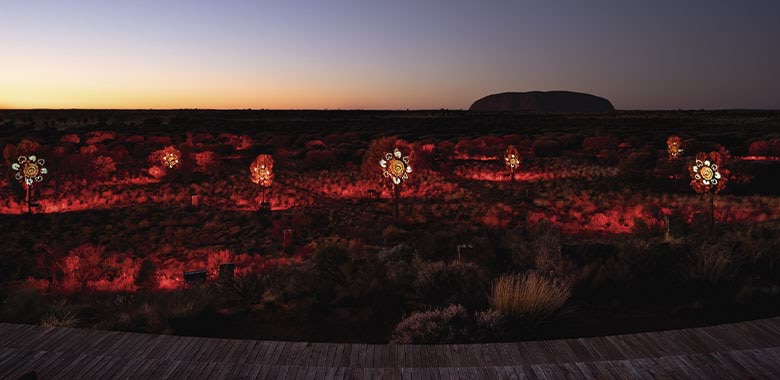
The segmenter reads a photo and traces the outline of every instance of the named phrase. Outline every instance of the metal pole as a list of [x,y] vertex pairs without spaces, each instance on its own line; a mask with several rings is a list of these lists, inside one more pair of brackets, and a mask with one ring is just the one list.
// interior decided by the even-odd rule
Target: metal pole
[[714,231],[715,224],[714,207],[714,199],[715,195],[713,192],[710,196],[710,203],[711,219],[711,223]]
[[398,222],[399,216],[399,203],[400,189],[398,185],[394,185],[393,187],[394,191],[395,209],[395,221]]
[[30,214],[31,212],[31,189],[30,191],[31,185],[27,185],[25,186],[26,190],[26,197],[27,209],[27,213]]

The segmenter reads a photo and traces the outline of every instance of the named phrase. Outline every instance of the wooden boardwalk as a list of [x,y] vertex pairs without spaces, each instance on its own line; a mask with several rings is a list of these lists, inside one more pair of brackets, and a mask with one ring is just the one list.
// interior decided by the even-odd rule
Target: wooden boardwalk
[[780,317],[740,323],[700,328],[604,337],[527,342],[467,345],[385,345],[288,342],[199,338],[63,328],[46,328],[28,325],[0,323],[0,379],[13,379],[33,369],[41,379],[418,379],[677,379],[780,379]]

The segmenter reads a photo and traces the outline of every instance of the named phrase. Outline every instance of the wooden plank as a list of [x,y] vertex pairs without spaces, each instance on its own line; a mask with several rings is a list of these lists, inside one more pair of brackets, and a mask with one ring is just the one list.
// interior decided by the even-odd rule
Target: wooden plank
[[75,359],[75,355],[71,353],[52,352],[53,360],[48,361],[46,364],[36,369],[36,371],[40,379],[49,379],[53,378],[56,373],[68,363]]
[[328,367],[324,377],[323,379],[326,380],[334,380],[336,376],[336,373],[337,369],[333,367]]
[[192,361],[207,362],[216,348],[217,348],[216,339],[209,338],[201,342],[205,348],[199,351],[196,355],[191,358]]
[[557,363],[567,363],[576,361],[576,356],[569,345],[565,341],[561,340],[557,340],[555,341],[549,341],[547,346],[553,355]]
[[252,363],[263,364],[262,361],[269,348],[275,343],[271,341],[261,341],[249,352],[247,362]]
[[98,379],[103,379],[108,378],[112,375],[123,365],[126,360],[125,358],[116,357],[108,356],[109,360],[99,369],[93,373],[92,377]]
[[156,365],[157,360],[141,359],[138,364],[135,371],[127,377],[130,379],[145,380],[153,377],[148,376],[148,373],[152,367]]
[[71,362],[66,366],[56,373],[53,379],[69,379],[74,378],[69,374],[74,371],[80,367],[82,363],[90,358],[90,356],[84,354],[80,354],[76,359]]
[[771,379],[778,378],[775,376],[773,376],[772,371],[756,359],[756,358],[749,354],[749,351],[733,351],[729,354],[752,373],[765,378]]
[[[280,369],[280,367],[276,365],[268,365],[267,368],[268,369],[265,375],[266,376],[261,378],[267,380],[276,380]],[[277,344],[277,348],[282,345],[281,344]],[[258,379],[261,379],[259,376]],[[280,343],[282,342],[278,342],[276,343]]]
[[326,359],[326,354],[327,346],[324,344],[318,343],[314,345],[312,352],[312,356],[309,363],[306,365],[311,366],[323,366]]
[[189,360],[190,357],[194,355],[194,353],[197,349],[201,347],[200,340],[196,338],[191,337],[187,337],[181,345],[175,349],[172,350],[165,356],[167,360],[176,361],[184,361]]
[[204,362],[190,362],[188,366],[186,367],[186,371],[176,378],[181,380],[188,379],[205,379],[201,375],[205,368],[208,363]]
[[89,356],[80,366],[76,367],[74,371],[69,375],[70,378],[75,379],[83,379],[96,378],[94,375],[100,368],[106,364],[111,361],[111,357],[107,356],[97,355],[99,356]]
[[389,349],[387,345],[374,345],[374,354],[373,365],[377,368],[385,368],[389,367]]
[[251,340],[241,340],[235,351],[233,353],[229,358],[230,361],[242,363],[248,362],[247,361],[249,354],[257,343],[257,341]]
[[300,376],[305,376],[305,368],[297,366],[293,366],[286,368],[284,372],[284,377],[282,377],[282,373],[277,377],[280,379],[298,379],[302,377]]
[[154,350],[150,353],[148,355],[155,358],[159,360],[169,360],[171,356],[183,349],[189,341],[188,337],[174,336],[166,336],[166,341],[156,346]]
[[127,359],[121,367],[116,373],[112,375],[113,378],[120,379],[127,379],[132,373],[139,365],[141,361],[137,359]]
[[357,368],[365,368],[365,357],[366,345],[364,344],[354,344],[353,346],[353,350],[357,352],[353,353],[355,354],[355,359],[354,366]]
[[257,363],[252,363],[250,369],[246,375],[246,379],[255,379],[259,378],[262,371],[267,371],[267,367],[261,364]]
[[481,366],[491,367],[497,365],[496,359],[495,358],[495,354],[491,348],[491,344],[476,344],[474,346],[479,354],[481,358],[480,363]]
[[443,345],[437,346],[437,350],[439,353],[441,358],[439,361],[439,367],[451,367],[459,365],[455,363],[464,363],[465,359],[461,357],[462,351],[462,345]]
[[236,341],[235,340],[219,339],[217,346],[219,346],[215,350],[210,359],[210,361],[217,362],[217,363],[222,362],[229,352]]
[[708,354],[694,354],[686,357],[688,363],[690,363],[691,367],[695,368],[697,372],[701,377],[709,379],[715,379],[720,378],[723,372],[723,368],[716,363],[711,362],[707,355]]
[[560,364],[558,366],[564,374],[566,379],[570,379],[574,380],[578,379],[582,379],[583,375],[577,366],[572,362],[568,363]]
[[51,346],[52,342],[57,342],[61,344],[70,344],[79,339],[83,334],[79,329],[61,328],[63,329],[53,328],[42,328],[42,334],[35,334],[35,338],[30,339],[26,345],[21,346],[33,350],[38,350],[55,351],[59,346]]
[[147,361],[152,361],[151,365],[143,372],[145,378],[150,379],[158,379],[162,378],[164,373],[168,368],[170,363],[169,361],[165,361],[159,359],[149,360]]
[[40,327],[33,330],[31,334],[30,334],[16,348],[34,348],[36,344],[46,339],[51,337],[51,335],[59,333],[60,334],[67,334],[73,332],[73,331],[67,329],[47,328]]
[[410,346],[412,361],[412,368],[418,368],[426,366],[422,363],[421,349],[421,346],[419,345],[412,345]]
[[5,347],[9,347],[18,348],[22,346],[29,339],[32,334],[41,327],[30,325],[24,325],[20,324],[16,325],[10,324],[6,324],[4,325],[9,326],[2,336],[7,336],[4,334],[8,334],[6,339],[4,340],[3,345]]
[[612,365],[617,371],[621,376],[627,379],[641,379],[645,378],[642,375],[635,367],[632,360],[623,360],[619,361],[615,361],[611,362]]
[[123,333],[127,338],[123,344],[117,348],[117,351],[116,355],[126,357],[132,358],[136,358],[137,352],[143,349],[150,339],[151,339],[151,335],[141,334]]
[[334,379],[335,380],[347,380],[348,376],[350,376],[350,374],[347,367],[338,367],[335,374]]
[[680,372],[685,374],[688,379],[702,379],[697,370],[690,365],[687,360],[687,356],[679,355],[681,356],[672,356],[663,358],[663,360],[671,362],[676,369]]
[[259,370],[254,377],[249,377],[250,379],[254,378],[255,379],[266,379],[269,372],[272,366],[267,364],[263,364],[259,366]]
[[160,378],[160,380],[168,380],[172,379],[175,373],[178,369],[182,362],[180,361],[166,361],[166,366],[162,372]]
[[[198,379],[202,379],[211,380],[215,372],[218,372],[217,363],[212,361],[207,362],[205,367],[203,367],[200,371],[196,373]],[[217,343],[219,342],[214,342]]]
[[[327,366],[332,367],[336,368],[339,367],[344,366],[345,349],[345,345],[341,344],[337,344],[335,347],[335,351],[330,363]],[[334,372],[334,379],[336,375]]]
[[201,361],[216,362],[220,354],[224,352],[225,348],[223,341],[220,339],[213,338],[211,345],[213,348],[204,355]]
[[46,351],[23,351],[17,360],[10,361],[0,370],[0,374],[13,374],[12,378],[15,377],[17,372],[27,372],[34,369],[33,365],[40,360],[44,358]]
[[270,356],[269,364],[277,365],[279,364],[281,355],[285,352],[287,347],[291,346],[291,344],[286,342],[277,342],[276,348],[273,352],[271,358]]
[[302,366],[303,356],[303,351],[305,350],[307,343],[303,342],[294,342],[288,351],[288,354],[280,364],[288,365],[293,366]]

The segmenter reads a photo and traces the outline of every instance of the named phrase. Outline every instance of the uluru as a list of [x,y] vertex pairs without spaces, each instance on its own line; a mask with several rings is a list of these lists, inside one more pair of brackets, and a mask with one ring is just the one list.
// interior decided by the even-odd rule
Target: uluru
[[505,92],[486,96],[474,102],[468,110],[473,111],[485,111],[543,113],[602,113],[614,111],[612,103],[607,99],[590,94],[566,91],[533,91],[529,92]]

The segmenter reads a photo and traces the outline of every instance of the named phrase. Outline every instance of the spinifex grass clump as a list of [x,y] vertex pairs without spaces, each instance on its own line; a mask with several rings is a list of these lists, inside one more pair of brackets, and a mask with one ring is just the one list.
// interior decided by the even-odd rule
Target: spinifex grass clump
[[529,272],[523,275],[515,274],[501,276],[493,285],[490,300],[492,308],[499,311],[505,316],[532,322],[539,322],[552,315],[562,308],[571,295],[571,286],[557,280],[540,275],[535,272]]

